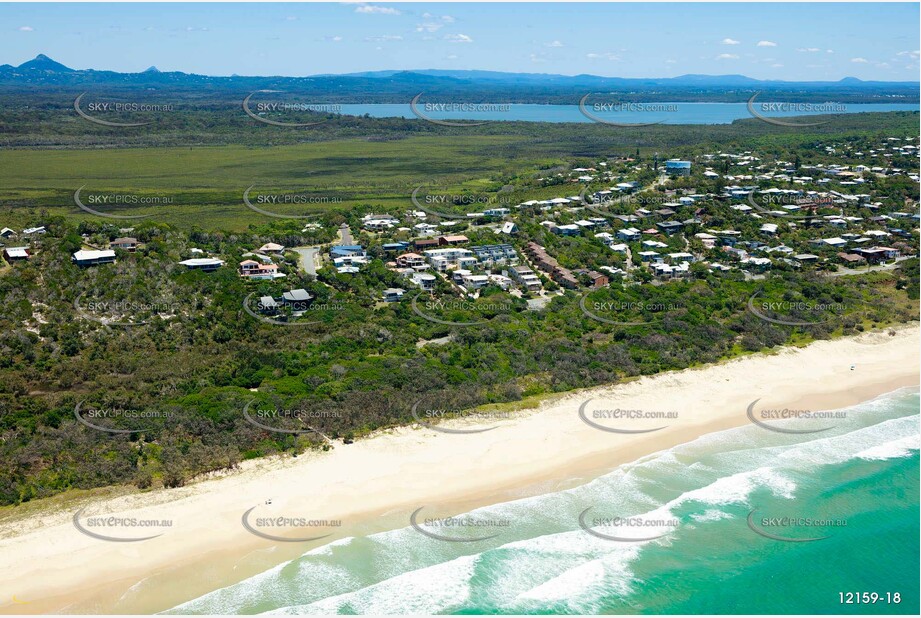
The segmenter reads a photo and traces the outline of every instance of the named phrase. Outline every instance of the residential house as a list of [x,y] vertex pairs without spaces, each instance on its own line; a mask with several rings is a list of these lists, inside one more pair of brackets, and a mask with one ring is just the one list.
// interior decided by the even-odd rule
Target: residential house
[[594,270],[582,269],[578,269],[573,272],[586,279],[588,279],[590,287],[597,289],[605,287],[609,284],[609,277]]
[[688,262],[683,262],[677,265],[671,265],[660,262],[651,264],[650,267],[656,277],[663,279],[669,279],[678,278],[686,276],[690,273]]
[[481,263],[485,265],[513,263],[518,261],[518,256],[513,246],[509,244],[502,244],[500,245],[484,245],[472,247],[472,250]]
[[256,307],[262,313],[275,314],[280,307],[279,303],[275,299],[270,296],[261,296]]
[[80,266],[88,266],[111,263],[115,263],[115,251],[111,250],[79,250],[72,255],[72,262]]
[[439,272],[444,272],[450,268],[462,268],[475,265],[478,261],[471,250],[453,247],[425,250],[423,254],[433,268]]
[[462,277],[462,285],[470,291],[477,290],[486,287],[490,283],[488,275],[468,274]]
[[208,257],[203,258],[193,258],[181,261],[178,263],[185,266],[191,270],[201,270],[207,272],[211,272],[224,265],[224,261],[216,258]]
[[681,230],[683,226],[682,222],[672,221],[666,221],[655,224],[659,229],[667,235],[673,234]]
[[135,252],[139,244],[137,238],[127,237],[123,237],[121,238],[117,238],[110,242],[109,245],[110,249],[121,249],[130,252]]
[[261,263],[257,261],[248,259],[239,263],[239,272],[240,276],[246,279],[257,280],[270,280],[285,277],[285,273],[279,273],[277,265],[271,263],[267,264]]
[[578,225],[574,224],[568,224],[564,225],[555,225],[550,228],[552,232],[562,236],[575,236],[580,235],[581,229]]
[[29,247],[6,247],[3,253],[7,261],[10,262],[29,259]]
[[529,291],[538,291],[543,289],[539,278],[531,269],[526,266],[520,265],[510,267],[509,271],[510,277],[516,281]]
[[422,289],[426,291],[434,290],[436,284],[437,278],[435,275],[429,273],[419,272],[414,272],[410,277],[411,281]]
[[265,244],[258,249],[258,251],[266,253],[280,253],[284,251],[284,246],[279,244],[270,242]]
[[335,259],[336,258],[355,256],[364,256],[367,254],[361,245],[335,245],[330,250],[330,256]]
[[527,244],[526,251],[539,269],[543,270],[549,274],[551,278],[564,287],[574,289],[578,287],[579,283],[573,273],[564,267],[560,266],[556,259],[549,255],[543,246],[532,241]]
[[462,244],[469,242],[469,240],[466,236],[462,235],[446,235],[438,238],[438,246],[454,246]]
[[387,302],[396,302],[402,299],[405,293],[405,290],[401,288],[386,288],[383,293],[383,299]]
[[859,255],[852,253],[848,253],[840,252],[836,255],[842,260],[842,262],[849,266],[858,266],[866,263],[866,259]]
[[413,241],[413,247],[417,250],[421,250],[431,248],[435,248],[439,246],[439,241],[436,239],[417,239]]
[[315,297],[303,289],[294,289],[283,293],[282,297],[282,301],[286,306],[290,307],[295,311],[303,311],[309,308],[310,303]]
[[406,253],[396,258],[396,263],[399,267],[406,268],[411,268],[415,270],[424,270],[428,268],[428,265],[423,256],[415,253]]
[[630,227],[617,230],[616,234],[619,239],[630,242],[639,240],[641,237],[641,231],[635,228]]

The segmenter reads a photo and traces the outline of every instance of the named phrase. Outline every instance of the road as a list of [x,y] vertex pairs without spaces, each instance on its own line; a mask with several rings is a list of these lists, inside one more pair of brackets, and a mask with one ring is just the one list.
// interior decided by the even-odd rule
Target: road
[[349,228],[345,223],[339,229],[339,233],[340,241],[342,245],[353,245],[354,241]]
[[309,275],[316,277],[316,267],[320,249],[318,246],[309,246],[307,247],[296,247],[292,249],[300,254],[299,264],[304,272]]
[[868,266],[860,268],[842,268],[834,273],[830,273],[826,276],[833,277],[848,276],[865,274],[871,272],[887,271],[892,270],[898,265],[898,263],[908,259],[913,256],[901,256],[903,257],[896,258],[894,262],[885,264],[878,266]]

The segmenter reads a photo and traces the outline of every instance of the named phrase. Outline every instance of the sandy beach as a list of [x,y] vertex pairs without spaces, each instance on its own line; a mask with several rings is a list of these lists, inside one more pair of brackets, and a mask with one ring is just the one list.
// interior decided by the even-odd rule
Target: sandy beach
[[[760,407],[826,410],[853,405],[898,388],[919,385],[921,329],[915,324],[895,329],[894,337],[885,331],[745,357],[715,365],[658,375],[619,385],[582,390],[552,399],[535,409],[516,413],[513,419],[452,420],[437,427],[465,432],[448,433],[420,425],[388,431],[350,445],[336,444],[330,452],[246,462],[239,470],[175,489],[128,493],[114,498],[73,500],[64,508],[31,504],[28,517],[6,516],[0,521],[0,613],[146,613],[160,611],[250,576],[337,538],[408,526],[410,513],[421,507],[441,515],[581,483],[621,464],[709,433],[750,423],[746,410],[755,399]],[[153,531],[133,530],[128,535],[164,534],[139,542],[106,542],[77,531],[72,516],[82,508],[81,521],[100,515],[171,521],[171,526]],[[316,541],[281,543],[257,536],[243,527],[243,514],[255,507],[254,514],[318,520],[341,520],[343,525],[272,529],[270,534],[292,537],[331,535]],[[591,413],[600,410],[634,410],[661,417],[603,419]],[[647,432],[621,433],[593,427],[592,423],[611,429]]]

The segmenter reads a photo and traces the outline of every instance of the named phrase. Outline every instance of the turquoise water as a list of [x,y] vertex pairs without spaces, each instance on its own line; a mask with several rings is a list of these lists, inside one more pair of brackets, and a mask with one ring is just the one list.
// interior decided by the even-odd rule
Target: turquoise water
[[[727,124],[739,119],[752,118],[746,103],[695,103],[689,102],[644,104],[650,106],[641,110],[605,111],[603,107],[596,111],[589,101],[586,105],[587,112],[606,121],[624,123],[701,124]],[[442,120],[507,121],[523,121],[561,123],[565,122],[578,123],[594,122],[582,113],[577,105],[512,104],[505,108],[456,112],[427,111],[421,101],[416,107],[425,117]],[[908,111],[919,111],[919,104],[844,104],[834,107],[821,107],[817,109],[835,111],[765,111],[761,101],[756,101],[754,107],[757,112],[768,117],[808,116],[824,113],[846,113]],[[402,104],[343,104],[338,111],[343,114],[356,116],[367,115],[380,118],[393,117],[416,118],[408,103]]]
[[[799,613],[814,614],[879,613],[917,614],[919,609],[919,398],[917,389],[904,389],[847,410],[847,418],[830,431],[816,434],[783,434],[751,426],[715,433],[628,464],[579,487],[482,508],[470,513],[474,517],[511,522],[493,539],[471,543],[451,543],[429,538],[410,528],[339,540],[238,584],[211,593],[171,610],[176,613],[398,614],[402,613],[491,614],[596,614]],[[665,535],[649,542],[619,542],[596,537],[579,527],[578,515],[591,505],[598,517],[643,516],[649,526],[607,526],[587,520],[593,530],[608,535],[633,538]],[[835,525],[779,527],[764,519],[786,516],[832,520]],[[872,605],[841,605],[839,592],[876,592],[884,599]],[[805,542],[779,541],[756,534],[746,521],[755,508],[754,528],[788,539],[827,538]],[[886,593],[900,593],[901,603],[885,603]]]

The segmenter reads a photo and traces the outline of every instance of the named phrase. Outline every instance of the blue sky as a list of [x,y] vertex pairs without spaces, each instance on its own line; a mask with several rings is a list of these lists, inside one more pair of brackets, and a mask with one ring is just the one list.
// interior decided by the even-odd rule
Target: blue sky
[[919,3],[821,3],[799,4],[714,3],[708,4],[546,3],[524,4],[426,3],[218,4],[0,4],[0,63],[19,64],[41,52],[71,67],[140,72],[148,67],[214,75],[305,75],[388,69],[464,69],[637,77],[667,77],[690,73],[742,74],[761,79],[836,80],[849,75],[863,79],[919,80]]

